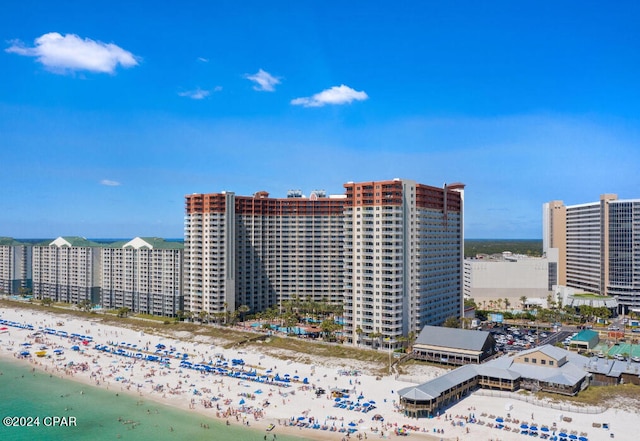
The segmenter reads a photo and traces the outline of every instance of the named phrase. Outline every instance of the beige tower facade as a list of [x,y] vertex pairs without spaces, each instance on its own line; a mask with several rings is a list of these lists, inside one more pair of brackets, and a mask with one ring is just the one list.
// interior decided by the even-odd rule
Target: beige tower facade
[[345,206],[345,255],[344,333],[348,343],[376,348],[401,346],[401,338],[420,331],[426,325],[441,325],[449,317],[461,317],[464,232],[463,225],[463,184],[455,184],[439,188],[417,183],[410,180],[395,179],[388,181],[345,183],[347,199]]
[[550,254],[549,249],[554,248],[558,250],[557,275],[556,285],[566,285],[566,208],[562,201],[553,201],[543,204],[543,252],[546,256]]

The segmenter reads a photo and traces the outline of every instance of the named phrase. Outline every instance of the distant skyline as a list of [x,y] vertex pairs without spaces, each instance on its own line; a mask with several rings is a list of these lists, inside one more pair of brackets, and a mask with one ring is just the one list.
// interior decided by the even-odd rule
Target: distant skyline
[[616,193],[620,199],[640,198],[640,3],[628,1],[612,2],[451,2],[253,2],[124,2],[117,0],[106,3],[25,1],[6,4],[0,17],[0,166],[0,235],[21,238],[80,236],[91,238],[151,236],[182,238],[185,194],[230,191],[247,196],[264,189],[274,197],[285,197],[288,189],[342,194],[344,182],[403,178],[434,186],[457,182],[465,183],[465,234],[467,238],[541,239],[541,204],[558,198],[568,205],[595,201],[604,193]]

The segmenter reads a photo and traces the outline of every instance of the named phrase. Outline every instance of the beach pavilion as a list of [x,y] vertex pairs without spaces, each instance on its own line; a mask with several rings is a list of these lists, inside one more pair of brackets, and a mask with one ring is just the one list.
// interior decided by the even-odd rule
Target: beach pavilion
[[496,354],[496,342],[490,332],[433,326],[425,326],[417,337],[412,350],[412,357],[415,359],[451,365],[465,365],[471,363],[479,364],[490,358]]
[[411,386],[398,391],[400,406],[405,415],[416,418],[436,416],[439,412],[479,388],[508,391],[512,392],[522,388],[534,391],[544,391],[566,395],[575,395],[589,384],[590,375],[585,369],[590,359],[553,346],[545,345],[540,347],[521,352],[513,356],[504,356],[479,365],[470,364],[459,367],[439,377],[417,386]]

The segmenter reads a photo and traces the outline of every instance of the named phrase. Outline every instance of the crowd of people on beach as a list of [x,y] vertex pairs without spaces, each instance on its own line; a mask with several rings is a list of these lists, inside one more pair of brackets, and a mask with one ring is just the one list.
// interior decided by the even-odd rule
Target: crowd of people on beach
[[[0,354],[12,354],[51,374],[82,380],[111,391],[129,393],[163,402],[170,402],[218,419],[224,423],[264,429],[271,423],[282,430],[294,431],[307,430],[310,437],[325,437],[366,439],[370,437],[386,438],[390,436],[412,434],[438,440],[475,437],[490,430],[496,431],[495,421],[475,416],[475,407],[468,412],[455,413],[452,408],[431,419],[415,420],[403,415],[395,391],[410,384],[391,376],[382,377],[366,373],[366,367],[328,366],[317,361],[313,365],[266,356],[255,350],[230,350],[205,340],[185,341],[165,336],[150,336],[138,331],[72,318],[57,321],[43,313],[17,310],[0,310],[0,319],[17,324],[0,336]],[[517,433],[491,436],[510,441]],[[47,352],[41,358],[27,347]],[[574,431],[585,432],[576,424]],[[591,436],[588,441],[599,441]],[[491,403],[482,404],[488,408]]]

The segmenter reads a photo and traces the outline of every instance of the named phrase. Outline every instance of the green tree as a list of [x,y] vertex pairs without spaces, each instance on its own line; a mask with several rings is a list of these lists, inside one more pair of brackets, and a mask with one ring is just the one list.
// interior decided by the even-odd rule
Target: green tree
[[250,311],[250,309],[247,305],[243,304],[244,305],[240,305],[237,310],[240,315],[241,318],[240,319],[244,327],[245,315],[246,313]]
[[453,328],[460,328],[460,321],[457,317],[453,316],[449,316],[444,322],[443,325],[444,327]]
[[362,341],[362,336],[364,332],[362,328],[358,324],[355,331],[358,337],[358,345],[359,347]]
[[126,307],[122,307],[122,308],[117,309],[117,316],[121,318],[126,317],[127,317],[130,311],[130,308]]
[[90,300],[86,299],[77,304],[76,307],[86,312],[88,312],[90,311],[92,307],[92,303]]
[[334,340],[334,333],[342,327],[336,323],[333,319],[326,319],[321,322],[321,328],[324,335],[325,339],[330,340]]
[[41,299],[41,302],[42,306],[48,307],[52,305],[53,303],[52,299],[48,297],[45,297]]
[[527,297],[523,295],[519,299],[521,303],[523,311],[526,307]]

